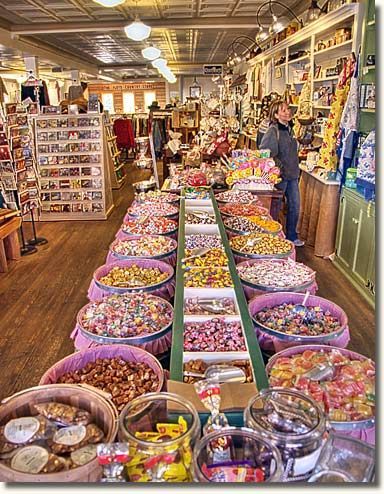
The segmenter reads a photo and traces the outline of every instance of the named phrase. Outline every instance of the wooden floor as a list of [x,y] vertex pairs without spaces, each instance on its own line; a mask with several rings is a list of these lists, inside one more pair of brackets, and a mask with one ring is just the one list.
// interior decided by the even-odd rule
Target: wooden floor
[[[127,207],[133,197],[132,188],[128,183],[118,191],[114,191],[115,207],[107,221],[49,222],[38,224],[38,235],[47,238],[49,243],[38,248],[37,253],[13,263],[9,272],[0,276],[0,399],[27,387],[37,385],[42,374],[58,360],[74,351],[73,343],[69,336],[74,327],[76,315],[79,309],[88,302],[86,294],[94,270],[104,263],[110,244],[119,228]],[[369,305],[329,261],[313,257],[312,249],[305,247],[298,249],[298,259],[316,270],[320,296],[328,298],[344,308],[348,316],[352,338],[349,348],[372,358],[375,356],[375,325],[374,312]],[[148,177],[148,173],[130,170],[131,182]],[[29,239],[29,224],[25,231]]]

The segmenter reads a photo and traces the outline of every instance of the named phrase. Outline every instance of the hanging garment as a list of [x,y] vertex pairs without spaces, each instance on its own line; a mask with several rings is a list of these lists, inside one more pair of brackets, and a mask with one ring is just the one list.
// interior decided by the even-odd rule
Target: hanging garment
[[363,180],[372,184],[375,184],[375,130],[372,130],[364,141],[361,146],[358,160],[357,165],[357,178]]
[[153,140],[156,157],[158,158],[162,156],[163,148],[163,147],[165,143],[165,138],[161,128],[161,121],[159,120],[154,120],[152,126],[152,130]]
[[338,82],[326,125],[319,159],[317,166],[324,168],[329,171],[336,171],[338,158],[336,152],[337,139],[339,132],[339,128],[344,107],[349,93],[351,78],[355,68],[355,60],[349,59],[344,65],[343,69],[339,77]]
[[135,139],[134,132],[131,120],[126,118],[119,118],[114,121],[113,126],[114,132],[117,138],[116,141],[117,146],[120,150],[122,148],[133,149],[135,146]]
[[358,142],[359,113],[359,83],[358,76],[359,56],[355,66],[355,71],[351,80],[349,93],[347,99],[340,122],[340,129],[338,139],[337,154],[339,158],[338,171],[341,178],[341,185],[345,184],[346,170],[352,165],[354,158]]

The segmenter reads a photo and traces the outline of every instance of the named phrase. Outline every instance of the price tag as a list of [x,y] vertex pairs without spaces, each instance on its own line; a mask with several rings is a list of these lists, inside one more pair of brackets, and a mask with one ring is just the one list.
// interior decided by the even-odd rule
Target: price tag
[[4,429],[4,435],[7,440],[12,443],[19,444],[23,444],[28,442],[36,433],[39,430],[40,424],[39,420],[33,417],[20,417],[22,418],[14,419],[10,420],[6,425]]

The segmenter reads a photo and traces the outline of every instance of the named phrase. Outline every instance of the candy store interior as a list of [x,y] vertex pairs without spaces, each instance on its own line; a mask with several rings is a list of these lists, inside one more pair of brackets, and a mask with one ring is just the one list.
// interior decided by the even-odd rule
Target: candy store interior
[[125,0],[0,0],[0,483],[256,483],[293,484],[375,483],[375,355],[377,346],[375,323],[375,6],[374,0],[227,0],[153,1]]

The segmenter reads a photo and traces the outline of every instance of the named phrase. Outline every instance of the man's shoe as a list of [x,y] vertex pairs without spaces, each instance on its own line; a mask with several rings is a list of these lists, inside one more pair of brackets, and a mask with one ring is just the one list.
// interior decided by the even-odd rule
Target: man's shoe
[[301,247],[305,245],[305,242],[299,239],[294,240],[293,242],[296,248],[297,247]]

